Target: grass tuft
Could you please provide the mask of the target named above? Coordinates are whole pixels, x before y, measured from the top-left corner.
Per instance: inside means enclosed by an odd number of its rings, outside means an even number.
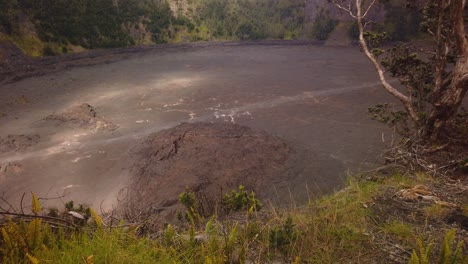
[[[406,188],[419,184],[429,184],[432,180],[426,176],[404,177],[399,174],[374,181],[350,179],[345,188],[336,193],[313,200],[306,207],[283,209],[272,208],[253,212],[252,207],[254,197],[242,188],[229,193],[226,199],[240,210],[223,217],[212,216],[207,218],[199,217],[193,209],[198,202],[196,195],[191,195],[189,189],[180,199],[187,207],[187,221],[180,225],[168,225],[159,232],[143,235],[135,225],[107,226],[95,212],[90,211],[89,215],[96,223],[92,225],[86,225],[77,230],[70,230],[50,225],[37,219],[30,221],[11,219],[1,224],[0,255],[2,263],[192,263],[388,263],[392,262],[407,263],[467,263],[466,247],[462,244],[464,231],[444,224],[440,217],[445,217],[447,209],[438,205],[412,204],[416,217],[438,219],[439,226],[428,226],[426,222],[403,217],[399,210],[405,212],[404,202],[395,202],[394,193],[402,188]],[[40,206],[33,198],[38,214]],[[67,203],[68,208],[75,209],[72,203]]]

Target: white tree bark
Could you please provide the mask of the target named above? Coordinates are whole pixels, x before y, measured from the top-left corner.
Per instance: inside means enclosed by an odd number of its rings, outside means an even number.
[[[364,20],[376,2],[376,0],[369,1],[361,0],[333,0],[334,4],[341,9],[347,12],[356,19],[359,31],[359,42],[366,56],[370,61],[373,65],[377,72],[381,83],[385,90],[401,101],[407,112],[412,120],[415,124],[419,124],[420,119],[413,106],[411,98],[402,93],[388,82],[385,72],[382,66],[377,59],[370,50],[364,37],[365,27]]]

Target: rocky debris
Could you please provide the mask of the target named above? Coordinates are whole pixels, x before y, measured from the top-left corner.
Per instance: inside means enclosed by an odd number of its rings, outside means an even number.
[[[193,191],[215,198],[220,198],[222,193],[226,193],[243,185],[249,190],[254,190],[259,198],[267,198],[275,194],[274,183],[288,178],[291,161],[294,157],[295,150],[286,142],[282,139],[251,128],[230,123],[184,123],[179,126],[150,135],[143,143],[132,150],[132,155],[136,160],[131,170],[133,177],[129,190],[128,199],[132,207],[149,208],[158,213],[178,204],[178,196],[188,187]]]
[[[16,162],[7,162],[9,163],[1,164],[0,165],[0,179],[1,179],[7,176],[12,175],[18,174],[22,172],[23,170],[23,166],[20,164]]]
[[[85,217],[81,214],[77,212],[73,211],[70,211],[67,213],[75,218],[82,220],[85,220]]]
[[[39,143],[40,137],[39,135],[9,135],[5,137],[0,137],[0,153],[4,152],[17,151],[25,151]]]
[[[98,115],[94,108],[90,104],[84,103],[80,105],[73,106],[65,110],[63,113],[50,115],[43,119],[48,123],[51,123],[57,126],[68,126],[84,128],[88,128],[102,130],[114,130],[118,128],[118,126]]]

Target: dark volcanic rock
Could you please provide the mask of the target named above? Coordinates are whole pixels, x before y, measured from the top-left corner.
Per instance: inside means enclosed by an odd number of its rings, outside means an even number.
[[[83,103],[83,104],[71,107],[66,110],[60,114],[53,114],[47,117],[43,120],[58,126],[72,126],[84,128],[90,128],[110,130],[114,130],[118,127],[116,125],[97,115],[97,113],[93,107],[89,104]]]
[[[39,135],[9,135],[5,137],[0,137],[0,153],[2,152],[19,151],[23,151],[29,149],[29,148],[34,146],[39,143],[40,137]]]
[[[162,206],[174,203],[186,187],[214,196],[217,196],[236,188],[241,184],[263,196],[269,192],[264,189],[272,186],[272,182],[285,174],[292,149],[284,140],[270,135],[265,132],[230,123],[185,123],[173,128],[150,135],[146,141],[135,149],[135,156],[137,160],[132,168],[133,180],[131,187],[130,200],[135,201],[140,206]]]
[[[167,211],[161,216],[166,219],[175,215],[173,208],[177,208],[178,197],[187,187],[213,200],[220,200],[222,194],[235,189],[240,185],[244,185],[246,189],[254,191],[261,200],[285,200],[287,204],[290,198],[295,197],[299,189],[306,195],[306,182],[305,178],[315,174],[309,165],[313,160],[320,162],[325,159],[318,156],[291,146],[285,140],[262,131],[254,130],[248,127],[230,123],[184,123],[179,126],[150,135],[142,144],[133,149],[132,153],[136,161],[131,169],[132,179],[127,198],[129,202],[126,206],[138,211],[150,208],[155,212]],[[320,185],[319,179],[314,180]],[[335,165],[337,170],[342,169]]]

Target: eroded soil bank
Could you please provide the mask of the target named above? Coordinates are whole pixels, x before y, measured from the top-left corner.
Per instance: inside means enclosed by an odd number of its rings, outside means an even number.
[[[379,102],[390,101],[379,85],[371,67],[356,47],[326,47],[302,43],[272,42],[240,45],[212,44],[193,47],[158,49],[157,53],[148,48],[128,53],[122,58],[117,51],[111,51],[103,56],[105,64],[68,69],[58,60],[56,70],[48,70],[54,63],[30,75],[41,75],[12,82],[11,78],[0,86],[1,99],[0,110],[0,138],[8,143],[0,148],[0,193],[10,201],[19,200],[24,192],[34,191],[41,197],[67,196],[62,200],[74,200],[109,209],[118,195],[128,187],[135,155],[132,150],[153,133],[176,126],[182,122],[207,122],[240,124],[279,138],[308,153],[300,162],[309,168],[305,171],[298,171],[300,182],[292,180],[288,173],[281,181],[266,182],[263,186],[281,194],[275,198],[283,204],[292,204],[309,197],[341,187],[347,172],[372,167],[384,146],[392,141],[392,135],[385,127],[369,119],[366,109]],[[76,60],[78,66],[91,58],[81,55]],[[10,140],[16,137],[24,142],[19,146]],[[86,122],[69,120],[84,118]],[[73,111],[82,111],[76,116]]]

